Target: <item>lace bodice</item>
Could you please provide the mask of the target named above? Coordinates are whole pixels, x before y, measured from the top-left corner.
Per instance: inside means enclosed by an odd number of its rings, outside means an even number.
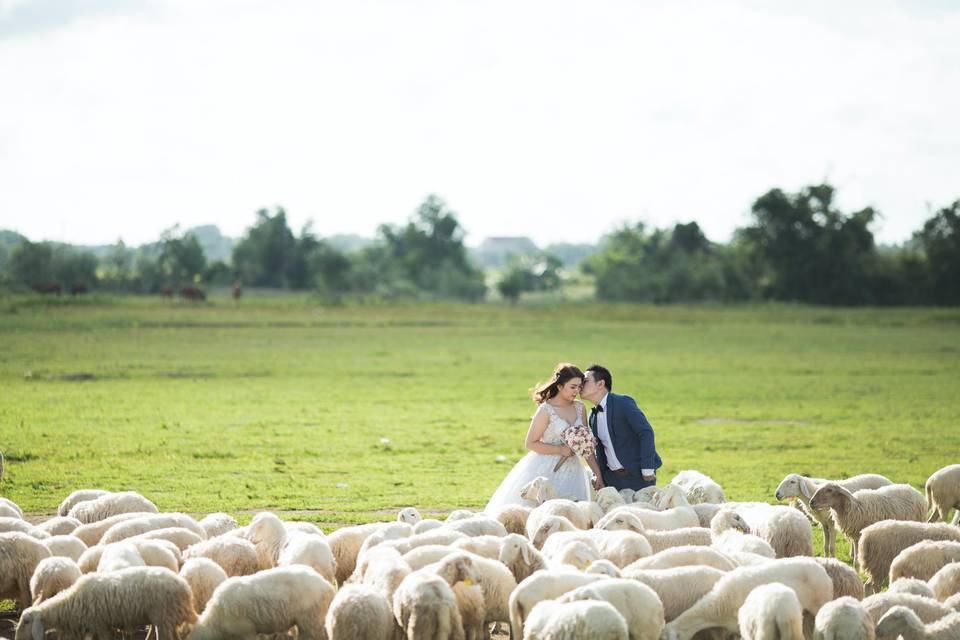
[[[567,428],[578,425],[583,426],[583,413],[584,411],[582,402],[575,400],[574,405],[576,409],[576,418],[572,424],[557,413],[556,408],[546,401],[543,405],[549,416],[549,422],[547,427],[541,437],[541,442],[552,445],[556,445],[563,444],[562,438],[562,434]]]

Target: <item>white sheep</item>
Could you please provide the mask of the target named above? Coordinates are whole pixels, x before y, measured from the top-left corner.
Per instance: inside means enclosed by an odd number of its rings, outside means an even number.
[[[579,587],[557,598],[557,602],[568,603],[588,600],[603,601],[610,603],[624,619],[627,625],[629,640],[658,640],[664,625],[664,608],[657,593],[645,584],[630,579],[608,578]]]
[[[85,551],[87,547],[82,541],[71,535],[55,535],[41,541],[50,551],[52,556],[68,557],[76,563]]]
[[[485,622],[507,622],[510,618],[510,611],[509,600],[511,593],[517,588],[517,583],[511,571],[501,562],[464,551],[445,558],[438,563],[439,568],[464,558],[468,559],[475,575],[475,578],[482,590],[485,608]]]
[[[482,515],[477,515],[472,517],[445,523],[444,527],[450,530],[459,532],[472,537],[489,535],[503,537],[507,535],[505,527],[497,520],[488,516]],[[412,528],[409,535],[413,535]]]
[[[329,640],[394,640],[398,628],[392,613],[390,604],[383,595],[374,588],[364,585],[350,584],[338,590],[328,610],[325,625]]]
[[[402,538],[386,540],[379,544],[364,549],[362,554],[358,557],[354,571],[348,582],[362,582],[367,566],[371,563],[370,556],[376,550],[389,549],[395,552],[398,557],[420,547],[440,545],[448,546],[458,540],[466,538],[465,534],[445,529],[430,531],[423,534]]]
[[[365,552],[374,547],[384,543],[405,540],[413,536],[413,529],[409,524],[398,522],[392,522],[386,524],[378,529],[372,534],[364,540],[357,557],[357,562],[360,563]],[[459,535],[465,535],[447,529],[446,532]]]
[[[86,544],[91,547],[99,543],[102,537],[111,527],[117,523],[147,515],[154,515],[150,512],[133,512],[118,514],[105,519],[87,524],[83,524],[75,529],[72,534],[80,539]]]
[[[526,523],[526,534],[532,538],[534,533],[547,518],[553,516],[558,516],[566,518],[578,529],[588,529],[591,525],[590,520],[583,511],[574,501],[566,499],[557,498],[548,500],[531,510]]]
[[[661,511],[678,507],[690,507],[691,505],[688,501],[683,488],[678,485],[672,484],[667,484],[662,486],[654,497],[652,503],[656,510]]]
[[[682,488],[689,504],[710,503],[722,503],[727,500],[721,486],[708,476],[698,471],[692,470],[684,470],[675,475],[671,483]]]
[[[88,548],[77,561],[77,563],[82,573],[86,574],[97,571],[100,559],[106,546],[97,544]]]
[[[197,523],[204,530],[205,536],[202,537],[209,539],[229,532],[235,530],[238,526],[237,520],[228,514],[220,512],[216,512],[207,515]]]
[[[405,578],[412,573],[411,567],[405,562],[396,549],[388,546],[382,546],[371,550],[367,557],[370,562],[368,569],[362,573],[362,584],[372,587],[382,594],[392,606],[394,595]],[[352,581],[358,576],[358,572],[355,571]]]
[[[859,601],[864,598],[864,586],[858,573],[847,564],[835,558],[815,557],[814,560],[824,568],[833,583],[833,599],[849,596]]]
[[[932,522],[937,516],[942,521],[946,522],[951,509],[956,508],[958,511],[954,519],[954,524],[960,523],[960,464],[953,464],[942,468],[932,474],[925,483],[925,493],[930,513],[928,521]]]
[[[444,522],[437,519],[428,518],[420,521],[413,527],[414,535],[424,533],[443,527]]]
[[[627,488],[625,488],[618,491],[625,504],[630,504],[634,502],[634,497],[637,491]]]
[[[592,640],[627,640],[628,634],[627,623],[619,612],[610,603],[603,601],[586,600],[570,603],[561,603],[553,601],[544,601],[534,606],[528,617],[526,630],[523,636],[523,640],[579,640],[586,637]]]
[[[4,533],[15,532],[27,534],[38,539],[43,536],[36,533],[39,530],[19,516],[0,516],[0,533]]]
[[[155,504],[137,492],[119,492],[106,494],[94,499],[75,504],[66,515],[75,518],[84,524],[96,522],[123,513],[145,512],[158,513],[159,511]]]
[[[164,569],[152,567],[134,567],[107,574],[94,573],[82,576],[70,588],[43,602],[24,611],[16,632],[15,640],[42,639],[47,631],[59,631],[62,638],[78,638],[90,636],[97,638],[113,638],[116,629],[134,632],[150,624],[155,629],[159,640],[174,640],[180,637],[180,631],[197,620],[191,601],[190,587],[181,577]]]
[[[954,562],[960,562],[960,542],[942,540],[938,541],[925,540],[917,543],[905,549],[898,554],[891,564],[889,576],[890,583],[905,577],[915,577],[927,582],[943,567]]]
[[[583,531],[574,528],[559,530],[545,538],[541,546],[544,557],[549,557],[553,555],[553,549],[563,545],[572,540],[590,541],[595,544],[602,557],[612,562],[621,568],[640,559],[649,557],[652,552],[651,545],[643,535],[630,531],[621,530],[615,531],[609,531],[602,529],[594,529]],[[538,538],[534,540],[534,547],[540,540],[538,531]],[[543,525],[550,528],[550,522]]]
[[[400,510],[397,515],[397,521],[406,523],[412,526],[423,520],[418,510],[413,507],[407,507]]]
[[[525,501],[524,506],[535,507],[549,500],[557,498],[556,489],[546,476],[538,476],[529,482],[520,489],[519,497]]]
[[[215,589],[188,640],[220,640],[224,638],[252,638],[257,634],[285,633],[296,625],[300,640],[318,640],[326,637],[324,625],[328,608],[334,596],[334,587],[313,569],[300,565],[267,569],[250,576],[228,578]]]
[[[256,548],[250,541],[238,537],[228,536],[220,536],[212,539],[200,542],[185,549],[182,556],[185,561],[194,558],[206,558],[216,563],[224,570],[228,577],[250,575],[257,572],[259,568],[259,560]]]
[[[623,496],[613,487],[604,487],[597,492],[596,500],[602,511],[606,514],[610,512],[613,508],[627,504]]]
[[[784,558],[798,556],[813,556],[811,521],[798,510],[794,508],[757,502],[727,502],[724,507],[734,508],[747,523],[752,533],[765,540],[773,547],[777,558]]]
[[[777,500],[796,498],[804,512],[820,524],[824,535],[824,556],[836,557],[836,527],[829,508],[821,509],[813,509],[810,505],[810,500],[821,485],[832,482],[852,492],[864,489],[874,489],[893,484],[888,478],[877,474],[862,474],[843,480],[828,480],[803,476],[799,474],[793,473],[787,475],[777,488],[774,494]]]
[[[776,558],[776,553],[772,546],[765,540],[755,535],[751,534],[749,526],[743,518],[732,508],[725,508],[720,510],[711,522],[711,535],[713,547],[725,552],[743,552],[755,554],[770,558]]]
[[[775,582],[756,587],[751,591],[738,611],[738,623],[740,634],[743,640],[803,640],[803,611],[796,594],[790,587]]]
[[[888,485],[877,489],[862,489],[853,493],[836,483],[826,483],[819,487],[810,500],[811,509],[818,510],[829,508],[838,527],[850,541],[852,557],[856,558],[859,541],[862,530],[872,524],[885,520],[923,521],[926,513],[926,504],[922,494],[909,485],[903,484]]]
[[[903,606],[894,606],[878,622],[876,631],[878,636],[900,637],[904,640],[960,640],[960,613],[954,613],[934,622],[925,625],[917,615],[910,608]]]
[[[59,516],[67,516],[72,507],[81,502],[90,501],[110,493],[109,491],[98,489],[84,489],[74,491],[65,498],[60,504],[57,512]]]
[[[648,541],[654,554],[663,550],[674,547],[695,545],[700,546],[710,546],[713,540],[710,530],[699,527],[690,527],[665,531],[647,530],[641,521],[635,514],[625,510],[614,510],[607,514],[597,523],[596,528],[611,531],[622,530],[631,531],[642,534]]]
[[[287,537],[277,559],[277,566],[287,566],[298,564],[310,566],[328,581],[332,581],[336,574],[336,563],[329,545],[324,538],[310,534],[296,532],[287,536]]]
[[[43,559],[51,557],[51,553],[47,547],[39,541],[31,536],[18,532],[0,533],[0,599],[14,599],[21,608],[28,606],[31,601],[30,580],[37,566]]]
[[[23,519],[22,514],[18,507],[16,508],[5,502],[0,502],[0,517],[9,518]]]
[[[548,569],[535,572],[518,584],[509,597],[510,623],[512,638],[524,638],[523,631],[525,621],[536,604],[542,601],[556,598],[576,588],[605,578],[603,576],[583,573],[569,569],[559,570]]]
[[[132,543],[124,542],[103,545],[99,563],[97,567],[97,572],[102,573],[117,571],[133,567],[140,567],[147,566],[136,546]]]
[[[893,561],[900,552],[918,542],[925,540],[947,540],[960,541],[960,528],[944,523],[926,523],[897,520],[886,520],[871,525],[861,531],[857,560],[861,569],[869,576],[865,588],[867,593],[872,593],[879,588],[887,578]]]
[[[873,621],[860,601],[852,597],[847,596],[838,598],[825,604],[816,615],[814,627],[814,640],[874,640],[875,636]]]
[[[458,509],[450,512],[447,516],[445,522],[453,522],[457,520],[465,519],[473,517],[479,514],[467,509]]]
[[[521,534],[525,534],[526,530],[526,524],[532,509],[521,505],[509,504],[500,507],[490,515],[498,521],[504,526],[508,533]]]
[[[945,565],[928,581],[928,583],[936,598],[941,602],[954,595],[960,592],[960,562],[956,562]]]
[[[184,550],[191,546],[201,543],[204,539],[192,531],[188,529],[180,527],[166,527],[168,528],[154,529],[125,539],[128,540],[161,540],[170,543],[180,551]]]
[[[283,523],[288,535],[295,533],[300,533],[318,536],[325,539],[326,535],[318,526],[311,522],[303,521],[284,521]]]
[[[641,582],[655,591],[663,604],[665,621],[670,622],[692,606],[712,588],[727,573],[714,568],[703,566],[681,566],[662,570],[643,570],[627,568],[623,571],[623,577]]]
[[[568,567],[572,567],[578,570],[583,571],[594,562],[601,559],[599,551],[591,540],[569,540],[558,547],[551,549],[549,553],[545,554],[549,567],[557,569]]]
[[[944,604],[933,599],[908,593],[900,593],[887,591],[866,597],[863,601],[863,605],[875,625],[888,610],[897,605],[905,606],[913,610],[924,623],[930,623],[952,613],[951,609]]]
[[[163,540],[140,539],[132,538],[125,541],[134,544],[146,566],[164,567],[175,573],[179,573],[182,556],[179,548],[167,541]]]
[[[601,575],[614,578],[619,578],[623,577],[621,569],[608,560],[602,558],[595,561],[587,567],[583,572],[596,575]]]
[[[280,519],[275,514],[268,512],[259,512],[251,521],[245,537],[253,543],[257,550],[259,566],[260,570],[276,567],[280,552],[286,540],[286,529]]]
[[[607,514],[613,513],[621,510],[625,510],[637,516],[641,521],[646,529],[663,531],[700,526],[700,520],[695,511],[689,506],[676,507],[662,511],[655,511],[639,507],[635,504],[613,507]]]
[[[950,609],[960,612],[960,593],[951,596],[944,600],[943,604]]]
[[[464,634],[461,615],[453,592],[447,581],[437,575],[421,570],[410,574],[401,582],[394,595],[392,606],[395,619],[409,640],[425,640],[433,638],[447,638],[453,640],[464,640]]]
[[[57,516],[48,519],[35,527],[38,529],[44,531],[52,536],[72,534],[71,533],[82,524],[75,518]]]
[[[422,572],[435,574],[445,580],[451,589],[461,618],[461,623],[465,638],[469,640],[479,640],[486,635],[486,624],[487,613],[484,598],[484,592],[480,584],[480,578],[472,559],[467,553],[459,552],[427,567]]]
[[[220,566],[210,559],[201,557],[188,559],[178,573],[189,585],[191,589],[193,607],[198,614],[202,613],[216,588],[229,577]]]
[[[722,508],[723,504],[705,503],[690,505],[698,517],[700,527],[709,528],[712,519],[716,514]]]
[[[489,535],[475,536],[456,540],[450,545],[457,549],[461,549],[475,554],[481,556],[495,560],[499,558],[500,550],[504,537]]]
[[[696,546],[681,546],[667,549],[656,554],[637,560],[625,568],[631,570],[642,570],[665,569],[682,566],[708,566],[724,571],[732,571],[740,566],[723,552],[712,547]]]
[[[371,523],[360,525],[342,527],[332,532],[327,538],[337,564],[336,580],[338,584],[344,584],[354,571],[358,554],[363,543],[366,539],[386,523]]]
[[[718,581],[711,590],[689,609],[668,624],[665,630],[669,638],[688,640],[700,630],[715,627],[722,627],[732,634],[738,631],[737,612],[749,593],[758,586],[772,582],[779,582],[793,589],[804,611],[815,615],[821,606],[832,599],[833,584],[824,569],[810,559],[804,558],[788,558],[766,564],[736,568]]]
[[[71,586],[83,575],[76,563],[68,557],[55,556],[45,558],[38,563],[30,581],[30,588],[32,604],[36,605],[52,597]]]
[[[518,584],[536,571],[546,568],[546,562],[542,555],[533,545],[530,541],[520,534],[509,534],[503,539],[499,559],[511,572]]]
[[[932,599],[936,599],[935,595],[933,591],[926,581],[921,580],[917,578],[901,578],[895,581],[891,581],[888,592],[893,593],[907,593]]]
[[[203,540],[206,536],[206,532],[193,518],[188,515],[180,513],[158,513],[151,515],[138,517],[123,521],[115,524],[106,531],[99,542],[103,544],[108,544],[121,541],[128,538],[148,532],[160,529],[173,528],[186,528]]]

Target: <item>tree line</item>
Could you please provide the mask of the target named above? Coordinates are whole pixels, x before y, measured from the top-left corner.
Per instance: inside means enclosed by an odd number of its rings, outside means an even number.
[[[790,194],[775,188],[756,199],[751,208],[751,221],[726,244],[710,242],[695,221],[665,229],[651,228],[640,222],[620,227],[602,239],[598,251],[582,259],[578,268],[594,280],[598,300],[664,303],[716,301],[723,302],[774,300],[830,305],[960,305],[960,200],[938,210],[901,246],[877,247],[871,228],[879,214],[871,207],[845,214],[835,206],[835,188],[823,183]],[[175,227],[163,233],[159,242],[132,249],[119,242],[99,257],[68,245],[31,241],[0,231],[0,277],[5,288],[22,289],[44,284],[133,293],[158,293],[171,287],[232,285],[311,291],[332,299],[350,296],[483,300],[488,292],[484,270],[473,262],[463,242],[464,231],[455,214],[441,198],[431,194],[405,225],[380,225],[375,241],[352,251],[342,251],[307,227],[294,234],[282,208],[258,211],[253,225],[234,247],[229,261],[208,260],[198,238]],[[496,273],[495,287],[501,297],[514,302],[527,292],[559,290],[570,273],[560,255],[532,250],[508,256]]]

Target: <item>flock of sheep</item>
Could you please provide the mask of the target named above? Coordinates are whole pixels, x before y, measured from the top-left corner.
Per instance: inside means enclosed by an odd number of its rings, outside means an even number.
[[[727,501],[720,484],[696,471],[682,471],[666,486],[638,491],[601,489],[593,501],[577,502],[557,497],[547,478],[536,478],[520,492],[525,505],[506,506],[494,514],[456,510],[444,520],[425,519],[411,506],[400,511],[396,520],[340,528],[327,536],[310,523],[284,521],[264,511],[243,528],[228,514],[215,513],[198,520],[183,513],[161,513],[151,501],[136,492],[75,491],[61,503],[58,516],[31,526],[14,503],[0,497],[0,599],[15,599],[22,610],[15,640],[41,640],[48,631],[63,639],[103,639],[149,627],[159,640],[253,639],[259,635],[296,635],[302,639],[478,639],[507,628],[513,639],[721,640],[738,634],[745,640],[858,640],[902,637],[906,640],[960,640],[960,510],[952,523],[945,522],[951,509],[960,509],[960,464],[938,470],[926,483],[926,494],[873,473],[835,482],[789,474],[775,491],[777,500],[791,499],[793,506]],[[855,569],[835,558],[836,529],[850,540],[856,565],[867,575],[866,586]],[[812,521],[824,528],[824,557],[813,557]]]

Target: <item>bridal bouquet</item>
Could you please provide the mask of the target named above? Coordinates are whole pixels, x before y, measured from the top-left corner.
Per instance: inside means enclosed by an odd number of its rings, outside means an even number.
[[[570,427],[563,431],[561,437],[563,441],[577,456],[584,457],[594,453],[596,445],[596,440],[591,431],[588,427],[580,425]],[[574,456],[562,457],[560,461],[554,467],[555,472],[569,459]]]

